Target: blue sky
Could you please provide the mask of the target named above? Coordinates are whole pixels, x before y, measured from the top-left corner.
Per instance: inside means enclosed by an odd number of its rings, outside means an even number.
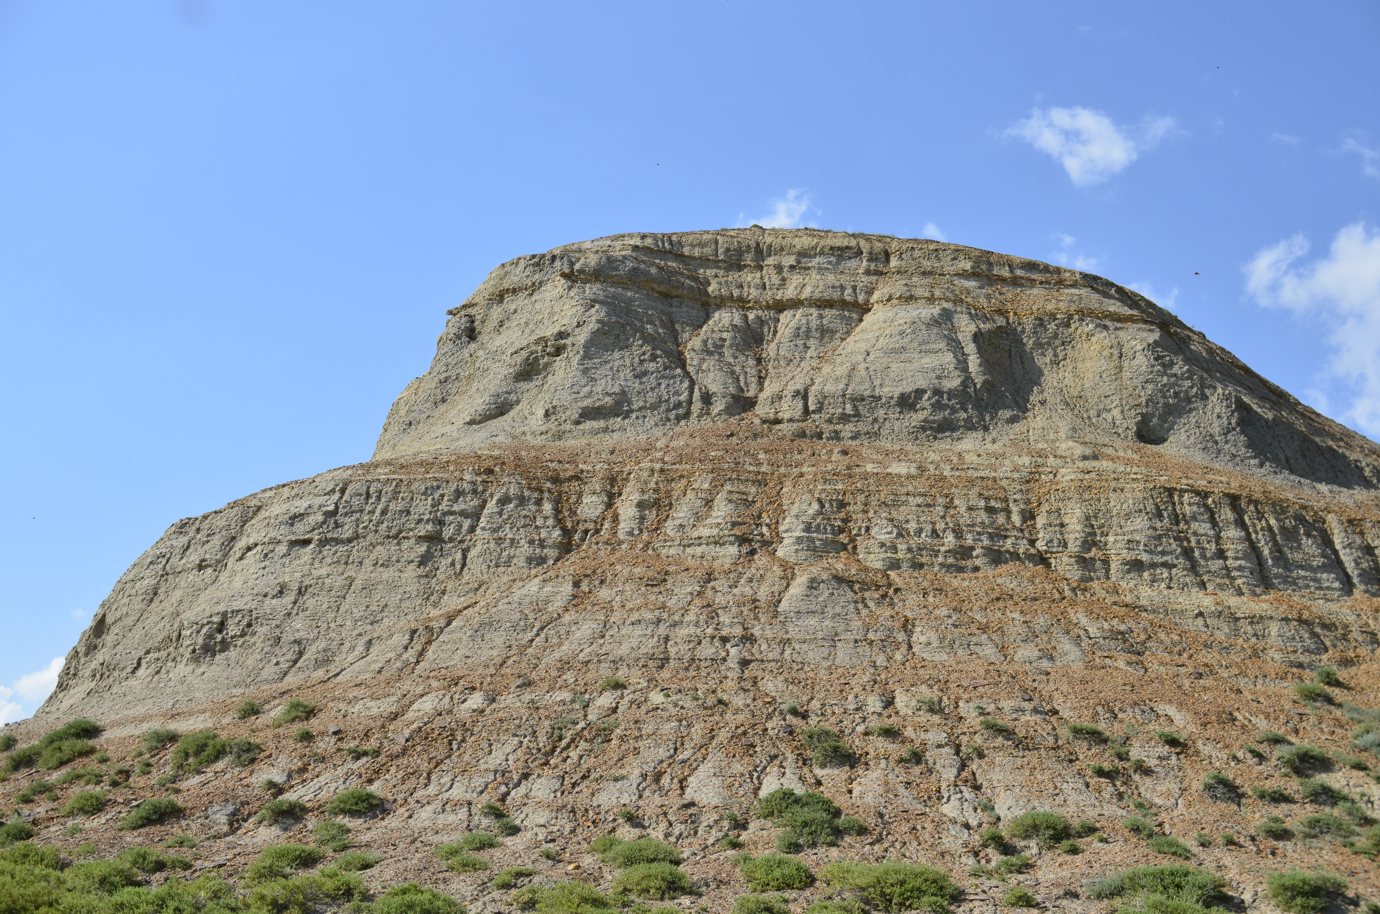
[[[116,577],[172,523],[263,487],[367,458],[392,398],[427,365],[445,315],[502,260],[619,231],[701,229],[756,222],[933,237],[1078,266],[1142,290],[1307,402],[1376,438],[1380,422],[1380,4],[1354,3],[749,3],[404,3],[132,0],[122,3],[0,0],[0,378],[8,445],[1,450],[0,721],[29,714]]]

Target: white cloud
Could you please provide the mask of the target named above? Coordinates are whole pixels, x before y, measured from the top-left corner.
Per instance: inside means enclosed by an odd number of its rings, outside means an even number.
[[[1302,138],[1298,136],[1277,131],[1271,134],[1270,142],[1282,145],[1297,146],[1302,142]]]
[[[948,239],[944,232],[936,223],[929,221],[923,227],[921,233],[921,237],[939,241],[947,241]]]
[[[1160,293],[1148,282],[1128,283],[1128,287],[1163,308],[1177,314],[1176,306],[1180,290],[1176,285],[1166,293]]]
[[[1090,272],[1096,269],[1099,263],[1099,259],[1081,252],[1077,248],[1077,240],[1074,236],[1064,233],[1058,233],[1054,236],[1059,243],[1058,249],[1050,255],[1050,259],[1059,265],[1086,272]]]
[[[64,663],[64,658],[58,657],[53,659],[45,668],[19,677],[8,685],[0,685],[0,724],[7,723],[29,716],[52,692]]]
[[[787,189],[784,196],[770,200],[770,211],[766,214],[749,220],[740,212],[738,220],[739,227],[755,224],[768,228],[795,228],[814,225],[802,221],[807,212],[814,209],[811,196],[807,191],[797,188]]]
[[[1359,135],[1350,135],[1345,138],[1342,147],[1343,152],[1357,155],[1361,160],[1362,171],[1365,176],[1380,179],[1380,147],[1373,147],[1363,142]]]
[[[1170,117],[1145,117],[1136,125],[1118,125],[1102,112],[1083,107],[1034,108],[1030,116],[1008,128],[1004,135],[1021,139],[1057,160],[1077,187],[1095,186],[1120,172],[1175,130],[1176,122]]]
[[[1326,255],[1303,263],[1311,247],[1301,233],[1262,249],[1243,269],[1248,293],[1261,305],[1288,309],[1298,315],[1318,320],[1327,330],[1332,357],[1322,376],[1338,381],[1347,390],[1344,396],[1331,398],[1345,401],[1341,416],[1372,437],[1380,436],[1380,232],[1360,221],[1338,230]]]

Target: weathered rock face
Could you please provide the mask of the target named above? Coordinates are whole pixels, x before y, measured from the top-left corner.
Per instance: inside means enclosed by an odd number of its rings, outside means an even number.
[[[389,415],[374,461],[272,489],[173,527],[122,579],[73,653],[44,714],[146,710],[312,675],[369,675],[406,665],[561,664],[582,653],[645,659],[652,640],[661,661],[789,663],[798,658],[883,669],[919,655],[957,657],[980,640],[995,658],[1021,656],[1022,625],[986,617],[968,632],[918,611],[915,575],[982,575],[1021,565],[1073,600],[1137,607],[1142,625],[1117,650],[1173,652],[1181,631],[1207,631],[1234,651],[1284,658],[1373,650],[1380,593],[1380,448],[1307,410],[1151,302],[1097,277],[948,244],[818,232],[753,230],[613,237],[509,262],[451,315],[430,372],[410,384]],[[1051,621],[1061,645],[1036,655],[1075,658],[1108,649],[1103,637],[1066,618]],[[906,617],[893,631],[877,622],[878,612]]]

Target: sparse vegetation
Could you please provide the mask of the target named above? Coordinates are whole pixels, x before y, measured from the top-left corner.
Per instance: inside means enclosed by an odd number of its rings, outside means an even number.
[[[160,750],[176,742],[182,736],[178,731],[167,728],[156,728],[145,733],[141,740],[140,747],[143,752],[150,753]]]
[[[361,872],[377,866],[384,859],[380,854],[362,851],[351,851],[342,854],[333,861],[333,866],[343,871],[350,872]]]
[[[198,772],[227,757],[237,766],[245,767],[253,763],[262,750],[261,746],[248,740],[229,741],[222,738],[214,731],[209,729],[194,732],[181,737],[172,750],[171,759],[173,770],[180,775]]]
[[[532,867],[518,866],[504,869],[495,874],[491,881],[492,888],[503,890],[510,890],[517,887],[525,881],[535,875],[536,871]]]
[[[798,793],[789,789],[780,789],[759,800],[757,814],[783,829],[777,840],[777,850],[788,853],[823,845],[837,845],[844,835],[861,832],[861,825],[851,818],[842,816],[842,810],[827,797],[817,792]]]
[[[615,894],[626,894],[639,899],[667,900],[691,893],[690,879],[677,865],[667,862],[636,863],[623,869],[613,878],[612,889]]]
[[[364,816],[375,814],[383,810],[385,803],[382,797],[372,791],[362,788],[350,788],[335,795],[326,806],[326,812],[331,815]]]
[[[184,810],[177,801],[168,797],[156,797],[145,800],[136,806],[119,824],[120,829],[130,830],[143,828],[162,823],[181,815]]]
[[[1039,902],[1036,896],[1027,889],[1019,886],[1011,886],[1003,896],[1002,902],[1005,907],[1028,908],[1034,908],[1039,906]]]
[[[1270,815],[1256,826],[1256,832],[1262,836],[1274,840],[1283,841],[1293,839],[1293,832],[1282,817],[1275,815]]]
[[[325,852],[320,848],[296,844],[270,845],[262,850],[258,856],[245,871],[246,882],[254,883],[286,878],[295,872],[315,866],[324,858]]]
[[[978,720],[979,726],[985,731],[1004,737],[1008,737],[1014,735],[1014,729],[1007,723],[989,716],[981,716]]]
[[[352,761],[356,761],[367,758],[373,758],[379,756],[379,750],[375,748],[367,748],[356,746],[348,746],[343,750]]]
[[[866,908],[888,914],[900,914],[907,911],[927,911],[933,914],[944,914],[961,893],[948,875],[937,869],[917,864],[895,861],[874,864],[848,863],[831,863],[821,870],[821,878],[826,884],[853,891]]]
[[[613,691],[626,689],[626,683],[622,678],[615,676],[611,676],[602,680],[599,684],[600,691]]]
[[[307,810],[305,804],[299,800],[282,798],[278,798],[265,803],[256,817],[258,821],[274,824],[280,824],[299,821],[305,815]]]
[[[457,872],[464,873],[483,871],[489,869],[489,863],[484,859],[471,852],[466,851],[460,842],[450,842],[439,846],[435,850],[436,856],[451,869]]]
[[[758,857],[743,856],[738,862],[749,890],[756,892],[807,889],[815,882],[815,877],[808,867],[796,857],[778,854],[770,854]]]
[[[433,890],[421,887],[411,882],[388,889],[368,907],[368,914],[464,914],[464,909],[458,902]]]
[[[1333,759],[1326,751],[1310,745],[1298,744],[1281,749],[1275,759],[1288,772],[1299,777],[1305,777],[1325,772],[1333,767]]]
[[[1293,741],[1283,734],[1276,731],[1264,731],[1257,736],[1256,741],[1261,744],[1278,746],[1291,745]]]
[[[1300,795],[1303,801],[1314,805],[1331,806],[1350,801],[1351,797],[1346,793],[1323,781],[1309,778],[1299,781]]]
[[[1308,872],[1293,869],[1271,875],[1268,880],[1266,894],[1272,903],[1290,914],[1315,914],[1324,910],[1329,903],[1340,898],[1346,892],[1347,882],[1340,877],[1326,872]]]
[[[790,907],[786,900],[779,896],[763,895],[745,895],[736,899],[732,908],[730,914],[789,914]]]
[[[1205,870],[1181,865],[1135,867],[1105,878],[1090,886],[1088,894],[1095,899],[1123,899],[1133,904],[1122,911],[1149,914],[1197,914],[1218,909],[1217,905],[1227,901],[1225,880]]]
[[[941,705],[938,699],[931,697],[922,697],[916,700],[916,710],[922,712],[932,714],[937,714],[941,713]]]
[[[1238,803],[1242,795],[1240,787],[1231,778],[1219,771],[1211,771],[1204,779],[1202,786],[1203,793],[1211,800],[1221,802]]]
[[[1291,691],[1296,702],[1311,706],[1333,706],[1337,704],[1336,699],[1326,687],[1320,684],[1311,682],[1295,684]]]
[[[1085,742],[1099,744],[1106,744],[1109,740],[1107,733],[1095,725],[1074,722],[1068,725],[1068,731],[1071,738]]]
[[[309,720],[317,710],[316,706],[302,700],[294,698],[288,702],[273,719],[273,726],[278,727],[296,723],[303,723]]]
[[[1191,859],[1192,853],[1188,846],[1178,839],[1170,836],[1156,836],[1147,842],[1149,848],[1154,852],[1183,859]]]
[[[1285,789],[1275,786],[1258,786],[1251,789],[1252,795],[1256,798],[1266,802],[1279,804],[1296,802],[1296,798]]]
[[[1130,832],[1142,838],[1149,839],[1154,837],[1157,833],[1157,825],[1151,820],[1143,816],[1138,815],[1125,818],[1122,824]]]
[[[1345,684],[1336,668],[1331,666],[1322,666],[1315,671],[1314,678],[1316,682],[1324,686],[1336,688],[1346,688]]]
[[[77,815],[84,816],[95,815],[104,809],[107,799],[104,792],[95,790],[88,790],[79,792],[70,797],[62,808],[61,814],[69,816]]]
[[[1348,840],[1356,835],[1357,829],[1353,824],[1332,813],[1317,813],[1303,817],[1297,823],[1298,832],[1306,838],[1322,838],[1327,837],[1342,841]]]
[[[616,909],[612,901],[595,887],[584,882],[570,881],[547,886],[527,886],[513,893],[511,900],[520,911],[532,911],[536,914],[614,914]]]
[[[1155,736],[1162,744],[1172,749],[1182,749],[1186,747],[1186,742],[1181,735],[1176,732],[1167,730],[1157,730]]]
[[[327,820],[319,823],[313,830],[313,839],[316,844],[332,852],[339,853],[347,850],[351,845],[349,827],[343,823],[336,820]]]
[[[236,718],[242,720],[257,716],[261,714],[263,710],[261,705],[257,701],[250,699],[246,699],[237,708],[235,714]]]
[[[1072,827],[1067,818],[1060,814],[1049,811],[1036,810],[1024,813],[1013,819],[1007,827],[1007,832],[1010,836],[1019,840],[1034,840],[1043,847],[1050,847],[1073,836]]]
[[[677,865],[683,860],[679,851],[670,845],[652,838],[644,838],[628,841],[611,836],[605,836],[592,843],[590,849],[606,863],[617,868],[625,868],[637,865],[653,863],[666,863]]]
[[[814,766],[824,768],[836,768],[851,765],[854,759],[851,750],[838,733],[828,728],[815,727],[802,730],[801,737],[810,752]]]
[[[901,729],[895,725],[883,723],[870,726],[866,731],[868,735],[886,739],[894,739],[899,738],[902,734]]]

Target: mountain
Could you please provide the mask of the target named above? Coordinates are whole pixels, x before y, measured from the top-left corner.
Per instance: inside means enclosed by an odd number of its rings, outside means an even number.
[[[151,727],[207,728],[263,746],[248,772],[224,761],[182,782],[183,820],[231,875],[284,828],[250,822],[265,771],[316,814],[335,791],[361,785],[388,799],[387,813],[357,824],[360,843],[386,852],[371,880],[419,879],[486,911],[510,904],[481,877],[447,872],[430,851],[449,836],[485,825],[484,803],[502,806],[517,828],[492,861],[607,882],[612,875],[585,846],[606,831],[676,843],[713,911],[745,892],[730,845],[764,853],[781,832],[753,803],[780,787],[823,792],[865,831],[804,854],[808,863],[900,857],[939,865],[964,885],[958,910],[991,911],[1017,881],[1056,910],[1107,910],[1085,883],[1131,865],[1174,862],[1136,831],[1180,838],[1193,862],[1226,878],[1238,906],[1267,911],[1266,877],[1286,859],[1346,875],[1353,893],[1380,897],[1380,881],[1364,840],[1380,789],[1372,776],[1380,619],[1380,447],[1309,409],[1148,299],[1096,276],[944,242],[756,227],[712,232],[619,235],[504,263],[448,319],[431,366],[393,404],[371,461],[272,488],[174,525],[121,578],[68,658],[57,687],[26,735],[81,717],[99,720],[115,758]],[[1007,874],[982,830],[1047,810],[1099,830],[1073,854],[1035,840],[1024,875]],[[273,711],[295,698],[314,705],[311,743],[233,710],[249,697]],[[24,813],[66,845],[58,795]],[[1305,785],[1289,771],[1300,744],[1328,755]],[[129,801],[158,788],[156,765],[130,780]],[[1260,834],[1269,815],[1287,816],[1291,838]],[[1279,803],[1310,791],[1326,805]],[[110,849],[131,839],[106,829]]]

